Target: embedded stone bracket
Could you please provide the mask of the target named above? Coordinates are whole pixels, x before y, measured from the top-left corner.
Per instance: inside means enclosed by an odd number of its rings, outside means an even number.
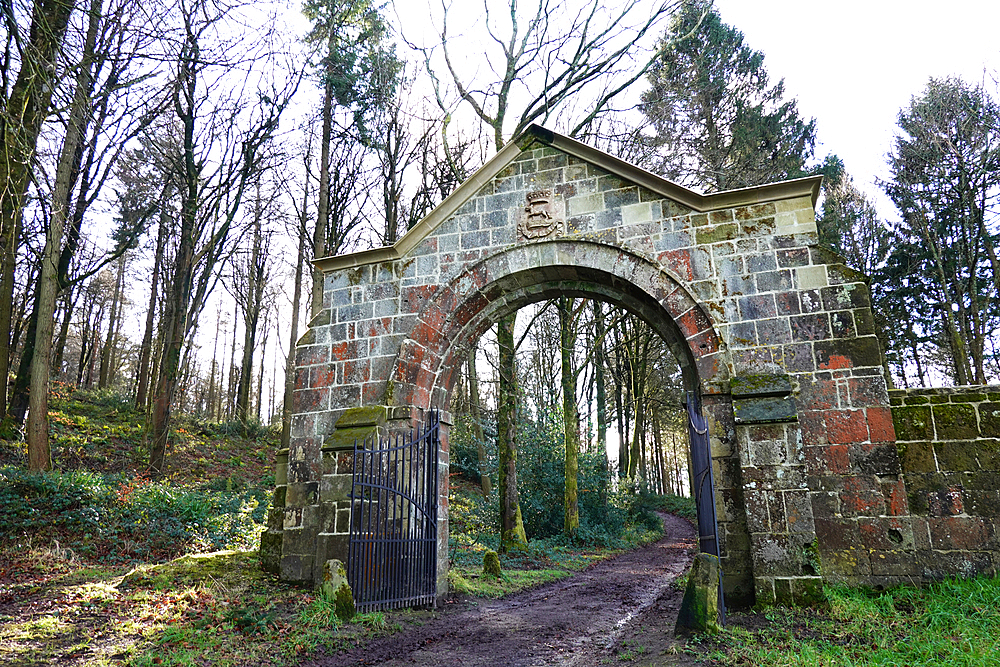
[[[792,388],[788,375],[778,374],[766,374],[762,375],[742,376],[734,377],[731,381],[731,387],[736,425],[793,422],[798,420],[795,403],[791,396]]]

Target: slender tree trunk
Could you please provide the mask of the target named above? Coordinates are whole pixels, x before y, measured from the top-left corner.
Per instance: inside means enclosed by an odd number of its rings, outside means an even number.
[[[110,386],[113,373],[115,343],[119,322],[119,304],[122,299],[122,284],[124,279],[125,259],[123,255],[119,262],[119,269],[117,274],[112,298],[107,335],[101,358],[98,388],[104,389]]]
[[[54,347],[53,368],[56,374],[63,375],[63,367],[65,356],[65,351],[70,323],[79,291],[71,288],[63,294],[64,305],[59,333]]]
[[[499,363],[497,424],[498,432],[497,441],[499,457],[499,485],[501,524],[500,552],[505,553],[510,549],[525,547],[527,543],[518,497],[517,484],[517,453],[516,432],[517,418],[516,351],[513,344],[516,313],[498,320],[498,333]]]
[[[161,208],[152,275],[150,281],[150,295],[137,370],[138,378],[135,406],[140,410],[144,410],[147,404],[151,372],[151,351],[158,295],[159,275],[162,268],[166,244],[169,219],[166,206],[169,186],[165,186],[161,194]]]
[[[244,334],[244,341],[236,403],[236,417],[245,428],[248,424],[251,407],[251,389],[253,382],[253,360],[260,314],[263,283],[264,278],[261,263],[261,219],[259,192],[255,205],[253,240],[251,255],[247,268],[246,300],[243,304]]]
[[[483,432],[481,420],[479,387],[476,363],[477,346],[473,345],[469,353],[467,362],[469,383],[468,388],[468,406],[473,426],[473,433],[477,443],[478,467],[481,479],[481,486],[484,498],[488,498],[492,487],[490,478],[486,468],[486,457]]]
[[[564,533],[573,537],[579,529],[578,477],[579,461],[579,420],[576,395],[577,383],[573,361],[576,339],[573,320],[573,300],[565,297],[559,297],[557,306],[560,330],[561,366],[561,384],[563,400],[563,425],[565,449],[564,474]]]
[[[48,393],[51,370],[51,353],[56,301],[58,294],[58,269],[64,229],[67,218],[67,205],[72,191],[75,160],[86,124],[85,115],[90,94],[90,62],[100,21],[100,1],[93,0],[90,7],[88,30],[84,46],[84,59],[81,63],[63,145],[61,150],[52,197],[53,208],[43,250],[36,307],[37,326],[31,363],[31,375],[29,397],[29,417],[26,432],[29,470],[38,471],[52,469],[51,452],[49,444]]]
[[[607,402],[606,393],[604,341],[606,332],[602,304],[598,301],[593,301],[596,331],[596,348],[594,357],[596,394],[597,441],[599,450],[603,456],[607,457]]]
[[[295,350],[297,339],[303,272],[303,265],[306,235],[306,220],[307,210],[304,200],[299,230],[299,242],[295,269],[294,288],[292,299],[292,309],[288,355],[286,359],[282,414],[281,449],[287,449],[290,444],[290,432],[292,409],[292,401],[295,379]],[[304,196],[308,199],[308,187]]]
[[[263,336],[261,343],[261,354],[257,390],[256,413],[256,419],[257,423],[261,423],[261,407],[263,396],[263,389],[266,349],[268,338],[268,318],[265,317]]]
[[[327,231],[330,215],[330,146],[332,130],[333,91],[332,74],[328,72],[324,89],[321,140],[321,162],[316,225],[313,237],[313,259],[326,255]],[[322,309],[323,295],[323,272],[316,267],[312,267],[311,317],[315,317]],[[335,42],[335,34],[331,29],[328,48],[333,49]]]

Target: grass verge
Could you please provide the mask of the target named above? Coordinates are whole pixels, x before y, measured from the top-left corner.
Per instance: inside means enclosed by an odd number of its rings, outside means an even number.
[[[828,587],[829,608],[825,609],[777,608],[730,616],[730,627],[717,637],[700,639],[688,644],[688,649],[714,664],[736,667],[747,665],[826,667],[985,667],[1000,664],[1000,578],[980,578],[944,581],[921,588],[900,587],[885,591]]]

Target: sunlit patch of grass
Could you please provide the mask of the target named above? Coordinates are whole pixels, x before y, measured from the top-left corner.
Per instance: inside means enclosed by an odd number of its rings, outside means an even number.
[[[452,590],[477,597],[498,598],[509,594],[570,576],[580,569],[510,570],[504,571],[499,579],[479,572],[463,569],[453,568],[449,573],[449,585]]]
[[[737,627],[728,627],[718,639],[705,640],[700,646],[706,657],[725,665],[763,664],[776,666],[811,665],[830,667],[926,667],[935,666],[982,667],[996,665],[1000,641],[1000,578],[980,578],[944,581],[923,588],[900,587],[885,591],[828,587],[829,608],[824,610],[771,608],[764,613],[768,623],[761,629],[750,631]]]

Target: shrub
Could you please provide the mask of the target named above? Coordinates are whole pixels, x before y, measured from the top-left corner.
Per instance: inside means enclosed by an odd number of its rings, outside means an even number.
[[[106,563],[114,563],[171,558],[187,552],[227,549],[254,549],[264,524],[269,498],[264,489],[248,489],[240,492],[185,490],[127,475],[101,475],[84,472],[37,474],[17,468],[0,468],[0,541],[9,542],[28,534],[57,539],[82,557]]]

